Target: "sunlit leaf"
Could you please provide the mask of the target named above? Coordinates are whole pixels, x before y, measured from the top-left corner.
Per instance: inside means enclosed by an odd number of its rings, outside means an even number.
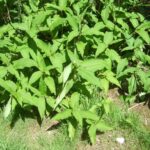
[[[55,108],[60,104],[63,99],[72,87],[74,83],[73,80],[70,80],[66,82],[65,86],[64,86],[62,91],[58,97],[57,97],[56,101]]]
[[[55,94],[56,94],[56,89],[54,79],[51,77],[49,76],[44,79],[45,83],[48,87],[51,92]]]

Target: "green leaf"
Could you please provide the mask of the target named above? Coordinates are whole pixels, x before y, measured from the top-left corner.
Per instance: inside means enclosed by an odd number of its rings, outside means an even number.
[[[59,0],[59,5],[63,10],[67,5],[67,1],[69,0]]]
[[[116,85],[119,87],[121,87],[120,83],[119,82],[114,76],[114,74],[110,71],[109,71],[105,72],[105,73],[107,80]]]
[[[105,43],[99,43],[97,48],[96,52],[95,56],[96,54],[96,57],[105,51],[107,47]]]
[[[70,63],[69,65],[64,68],[63,75],[63,84],[65,84],[69,77],[71,73],[72,69],[72,64]]]
[[[32,84],[36,82],[38,80],[39,80],[42,75],[42,72],[41,71],[37,71],[33,73],[29,80],[29,83]]]
[[[67,20],[73,31],[77,31],[78,29],[78,23],[76,17],[68,13],[67,14]]]
[[[7,67],[0,66],[0,78],[4,78],[2,77],[6,76],[7,72]]]
[[[106,45],[110,45],[113,41],[113,32],[106,32],[104,36],[104,42]]]
[[[62,11],[62,9],[58,6],[51,3],[47,3],[46,6],[47,10],[54,10],[52,9]]]
[[[61,24],[62,26],[65,21],[65,19],[60,17],[59,15],[55,15],[53,18],[53,21],[51,17],[50,16],[47,20],[47,24],[51,31],[55,30],[56,29],[57,29]]]
[[[8,72],[13,75],[18,79],[20,80],[20,76],[18,70],[17,70],[12,66],[14,65],[9,65],[7,68]]]
[[[88,128],[88,132],[90,139],[90,140],[93,145],[96,141],[96,126],[95,125],[91,125],[89,129]]]
[[[39,90],[41,93],[41,94],[45,95],[47,91],[47,87],[44,81],[43,77],[41,77],[39,83]]]
[[[64,110],[64,111],[57,114],[51,119],[53,120],[63,120],[68,118],[72,116],[72,110],[71,109],[68,109]]]
[[[104,99],[102,103],[106,114],[108,114],[110,111],[110,106],[111,100],[109,99]]]
[[[85,69],[86,68],[80,67],[78,69],[78,73],[80,76],[91,84],[95,85],[99,87],[100,85],[99,79],[94,75],[95,74],[90,71]]]
[[[72,52],[71,50],[67,50],[67,52],[72,63],[75,64],[79,65],[81,62],[79,59],[78,55],[77,54]]]
[[[57,96],[56,103],[54,109],[58,106],[66,95],[72,87],[74,83],[73,80],[70,80],[66,82],[65,86],[64,86],[62,91],[58,97]]]
[[[136,77],[135,79],[134,75],[132,75],[131,78],[128,79],[128,89],[129,95],[130,95],[134,94],[132,93],[136,91]]]
[[[45,72],[46,68],[46,66],[44,58],[41,53],[38,52],[37,55],[36,59],[37,59],[38,66],[41,71],[41,72]]]
[[[136,30],[136,31],[143,39],[147,44],[150,44],[150,37],[148,32],[142,29],[140,30]]]
[[[51,62],[54,68],[55,67],[59,73],[62,73],[63,69],[63,64],[66,60],[65,57],[65,53],[61,54],[63,53],[56,53],[50,57]]]
[[[52,77],[48,76],[49,77],[45,77],[44,82],[45,80],[45,83],[49,89],[52,93],[56,94],[56,89],[54,79]]]
[[[81,41],[80,41],[76,43],[77,49],[78,51],[81,55],[83,58],[85,47],[86,47],[86,43],[85,43]]]
[[[140,24],[140,26],[138,26],[137,30],[144,30],[149,29],[150,25],[150,21],[144,19],[144,16],[143,18],[143,23]]]
[[[70,32],[68,36],[68,41],[67,39],[68,43],[73,40],[73,39],[79,35],[79,32],[77,30],[73,30],[75,31]]]
[[[32,87],[33,86],[28,85],[28,87],[31,91],[32,92],[36,95],[39,96],[41,96],[41,92],[36,88]]]
[[[97,22],[94,27],[94,29],[98,31],[104,28],[105,28],[105,26],[103,22]]]
[[[5,64],[9,65],[10,63],[10,58],[6,55],[8,54],[2,54],[1,52],[0,56],[0,60],[1,60],[3,64]],[[2,48],[4,47],[3,45]],[[1,48],[1,44],[0,46]],[[1,42],[1,41],[0,40],[0,42]],[[4,45],[5,45],[5,44],[4,43]]]
[[[68,124],[68,128],[69,136],[71,139],[72,141],[75,135],[75,127],[74,127],[72,122],[69,121]]]
[[[105,93],[108,93],[109,87],[109,81],[107,79],[103,78],[104,79],[100,79],[100,86],[102,90],[104,90]]]
[[[124,70],[124,71],[119,74],[119,76],[117,76],[118,78],[124,76],[124,75],[128,75],[130,72],[132,74],[137,71],[137,68],[135,67],[130,67]]]
[[[110,11],[109,7],[107,6],[105,6],[101,12],[101,14],[102,20],[106,23],[109,17]]]
[[[40,0],[29,0],[29,4],[31,8],[34,12],[38,10],[38,6],[40,2]]]
[[[23,69],[27,67],[29,68],[32,67],[37,67],[37,66],[36,62],[31,59],[26,58],[23,58],[13,61],[13,65],[15,69]]]
[[[123,29],[127,29],[127,31],[129,31],[129,27],[127,23],[121,18],[117,18],[116,22],[117,20],[117,23],[121,25]]]
[[[138,27],[139,23],[137,19],[135,18],[131,18],[130,21],[132,24],[134,28]]]
[[[126,59],[127,58],[123,59],[118,63],[117,68],[117,76],[121,73],[128,64],[128,60]]]
[[[55,104],[55,99],[53,97],[49,96],[47,97],[46,98],[46,103],[52,108],[54,108]]]
[[[45,115],[46,107],[46,103],[44,98],[42,97],[41,97],[36,100],[36,101],[38,109],[41,119],[43,119]]]
[[[109,20],[105,23],[107,28],[113,31],[115,27],[116,30],[117,28],[117,27],[114,23]]]
[[[4,108],[4,112],[3,115],[5,119],[8,117],[11,112],[11,102],[12,100],[11,97]]]
[[[15,98],[12,97],[11,104],[11,111],[14,111],[16,107],[18,104]]]
[[[15,93],[16,95],[15,91],[16,93],[17,88],[16,84],[12,81],[10,80],[6,80],[6,81],[2,79],[0,79],[0,86],[2,87],[9,92],[14,95]]]
[[[80,66],[88,71],[95,72],[99,70],[103,70],[105,67],[105,62],[103,60],[99,59],[86,59],[88,60],[85,59],[81,64]]]
[[[103,32],[100,32],[98,28],[95,27],[95,26],[91,28],[87,25],[84,25],[82,29],[82,35],[84,36],[88,36],[92,35],[90,36],[94,35],[101,36],[99,35],[103,36]]]
[[[74,108],[72,112],[73,115],[79,124],[81,128],[83,125],[83,120],[82,115],[81,115],[79,110],[76,108]],[[78,107],[79,107],[79,106],[78,105]]]
[[[37,25],[39,25],[39,26],[46,20],[49,15],[49,12],[45,10],[46,11],[38,11],[35,15],[34,13],[34,17],[32,23],[32,28],[36,28],[38,30],[39,29]],[[41,28],[40,27],[40,29],[41,29]]]
[[[112,60],[114,60],[118,63],[120,63],[121,59],[119,54],[114,50],[110,49],[107,49],[106,52],[105,52],[108,57]]]
[[[99,120],[99,116],[92,112],[88,111],[82,111],[81,109],[80,113],[81,117],[87,119],[94,120],[95,121]]]
[[[108,126],[107,124],[102,121],[100,121],[96,124],[96,128],[100,131],[105,131],[112,130],[112,127]]]
[[[52,55],[51,54],[51,48],[49,44],[39,39],[34,37],[33,39],[35,42],[37,46],[41,51],[42,52],[43,52],[48,56]]]
[[[80,94],[78,92],[74,92],[71,96],[70,101],[70,105],[72,109],[79,107]]]

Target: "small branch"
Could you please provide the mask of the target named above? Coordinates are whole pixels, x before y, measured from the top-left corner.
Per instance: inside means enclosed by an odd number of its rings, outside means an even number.
[[[128,111],[129,111],[134,108],[139,106],[140,105],[145,104],[145,102],[141,102],[141,103],[136,104],[129,108],[128,107]]]
[[[7,4],[7,0],[5,4],[7,12],[8,21],[11,22],[10,12]]]

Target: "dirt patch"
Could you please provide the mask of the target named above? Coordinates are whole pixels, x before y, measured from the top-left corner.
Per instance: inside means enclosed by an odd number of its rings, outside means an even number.
[[[133,104],[129,109],[129,111],[131,111],[137,114],[137,116],[138,114],[140,118],[143,123],[143,124],[146,128],[147,129],[150,131],[150,112],[149,105],[144,103],[135,104],[137,103]]]
[[[97,135],[96,140],[96,144],[92,145],[91,145],[85,141],[80,142],[77,147],[77,150],[141,150],[140,144],[138,138],[134,137],[136,136],[132,134],[134,133],[129,131],[131,130],[129,129],[124,130],[122,129],[117,129],[119,130],[115,130],[107,132],[106,132],[103,134],[101,134]],[[138,115],[144,126],[147,130],[148,131],[150,131],[150,110],[148,104],[140,103],[134,103],[128,110],[129,112],[133,112],[134,114]],[[116,87],[115,89],[111,89],[108,94],[108,96],[113,103],[123,110],[126,110],[127,108],[123,102],[119,99],[119,95],[118,90]],[[122,144],[118,143],[115,139],[119,137],[123,137],[125,140],[126,141]]]
[[[130,133],[124,130],[112,130],[114,131],[107,132],[103,134],[97,136],[96,140],[96,144],[92,145],[90,145],[86,143],[82,142],[82,144],[81,142],[77,149],[78,150],[141,150],[139,149],[138,149],[137,144],[134,144],[138,142],[136,138],[135,140]],[[116,137],[117,138],[119,137],[123,137],[125,140],[124,144],[121,144],[116,141]]]

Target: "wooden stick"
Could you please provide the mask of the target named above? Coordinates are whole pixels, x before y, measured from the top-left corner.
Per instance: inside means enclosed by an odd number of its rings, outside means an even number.
[[[128,107],[128,111],[140,105],[145,103],[146,102],[142,102],[137,104],[136,104],[133,106],[129,108]]]

